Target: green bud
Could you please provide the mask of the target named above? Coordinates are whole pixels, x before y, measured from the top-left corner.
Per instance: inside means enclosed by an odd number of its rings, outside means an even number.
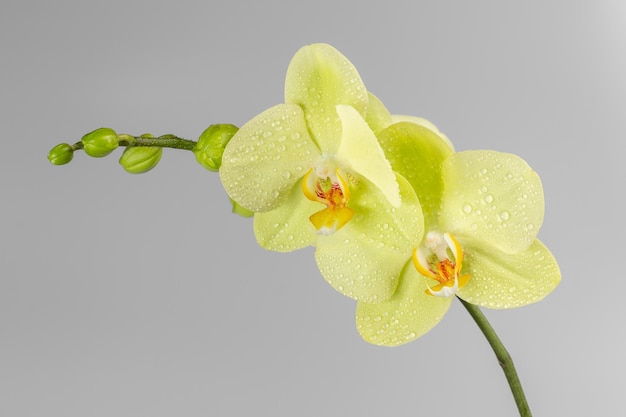
[[[103,157],[109,154],[119,146],[119,138],[115,131],[109,128],[100,128],[83,136],[81,140],[83,144],[85,153],[93,157]]]
[[[156,166],[160,160],[162,155],[162,147],[153,147],[137,146],[135,147],[129,147],[124,151],[119,160],[119,162],[126,171],[133,174],[138,174],[147,172]]]
[[[73,154],[74,150],[72,146],[66,143],[61,143],[52,148],[48,154],[48,158],[51,163],[55,165],[63,165],[69,163],[73,158]]]
[[[254,214],[254,212],[240,205],[231,198],[230,201],[232,205],[232,212],[239,215],[239,216],[246,217],[252,217]]]
[[[193,150],[197,160],[202,166],[211,171],[218,171],[221,165],[223,152],[228,143],[238,130],[236,126],[229,124],[214,124],[207,128],[200,136],[198,141]]]

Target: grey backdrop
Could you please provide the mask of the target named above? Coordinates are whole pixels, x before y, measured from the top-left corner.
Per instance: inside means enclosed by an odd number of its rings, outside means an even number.
[[[358,2],[326,1],[32,1],[7,0],[0,7],[0,130],[0,416],[392,416],[517,415],[503,374],[484,338],[458,302],[435,330],[415,342],[394,349],[371,346],[361,340],[353,325],[354,302],[333,291],[316,270],[311,249],[287,255],[265,252],[255,244],[250,221],[233,216],[216,175],[202,169],[189,152],[166,151],[158,168],[146,175],[130,176],[116,164],[120,153],[98,160],[79,153],[69,166],[49,166],[45,155],[56,142],[76,142],[83,134],[104,125],[126,133],[173,133],[194,139],[212,122],[240,124],[281,100],[286,66],[298,48],[311,42],[331,42],[357,66],[368,88],[379,96],[393,113],[408,113],[428,118],[452,139],[458,150],[486,148],[521,154],[541,175],[546,195],[546,217],[539,236],[559,260],[564,280],[545,301],[522,309],[485,312],[513,356],[533,411],[538,416],[618,415],[622,409],[625,384],[624,297],[624,124],[626,104],[626,4],[622,1],[405,1]]]

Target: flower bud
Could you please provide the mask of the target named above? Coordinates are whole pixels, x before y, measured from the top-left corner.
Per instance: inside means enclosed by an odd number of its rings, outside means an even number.
[[[52,148],[48,154],[48,158],[51,163],[55,165],[63,165],[69,163],[73,158],[73,154],[74,150],[72,146],[66,143],[61,143]]]
[[[232,205],[232,212],[242,217],[252,217],[254,214],[254,212],[240,205],[235,201],[231,198],[230,201]]]
[[[136,146],[134,147],[129,147],[124,151],[119,160],[120,165],[128,172],[134,174],[138,174],[146,172],[150,170],[156,166],[160,160],[162,155],[162,147],[154,147]]]
[[[229,124],[214,124],[209,127],[201,134],[197,143],[193,151],[199,163],[208,170],[213,171],[218,171],[221,165],[223,152],[226,146],[230,140],[238,130],[236,126]]]
[[[81,140],[83,144],[85,153],[93,157],[103,157],[109,154],[119,146],[119,138],[115,131],[109,128],[100,128],[83,136]]]

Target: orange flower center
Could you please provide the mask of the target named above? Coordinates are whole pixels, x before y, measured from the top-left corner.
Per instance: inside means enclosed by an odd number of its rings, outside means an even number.
[[[310,216],[310,220],[316,229],[320,234],[331,234],[343,227],[353,217],[353,210],[346,206],[348,202],[350,193],[348,184],[342,176],[338,168],[327,175],[320,175],[317,171],[312,168],[304,177],[302,184],[303,193],[309,200],[318,202],[324,204],[326,208]]]
[[[442,297],[451,297],[461,288],[466,285],[470,278],[469,274],[460,275],[463,258],[463,250],[460,244],[452,235],[447,233],[442,234],[435,232],[429,232],[426,237],[424,244],[415,249],[413,255],[413,261],[416,268],[421,275],[432,279],[438,282],[436,286],[426,288],[426,293],[430,295]]]

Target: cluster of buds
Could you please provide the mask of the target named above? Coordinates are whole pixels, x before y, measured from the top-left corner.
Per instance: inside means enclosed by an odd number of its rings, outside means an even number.
[[[183,149],[192,151],[200,164],[208,170],[216,172],[221,167],[222,155],[227,144],[238,130],[236,126],[229,124],[215,124],[206,129],[200,136],[197,142],[179,138],[173,135],[164,135],[156,138],[151,134],[143,134],[137,137],[127,134],[118,134],[113,129],[104,127],[85,134],[80,141],[72,145],[65,143],[57,144],[48,154],[48,160],[55,165],[65,165],[71,161],[76,150],[83,149],[86,154],[92,157],[99,158],[107,156],[120,146],[126,147],[119,160],[120,165],[129,173],[136,174],[148,172],[158,164],[162,156],[164,147]]]

